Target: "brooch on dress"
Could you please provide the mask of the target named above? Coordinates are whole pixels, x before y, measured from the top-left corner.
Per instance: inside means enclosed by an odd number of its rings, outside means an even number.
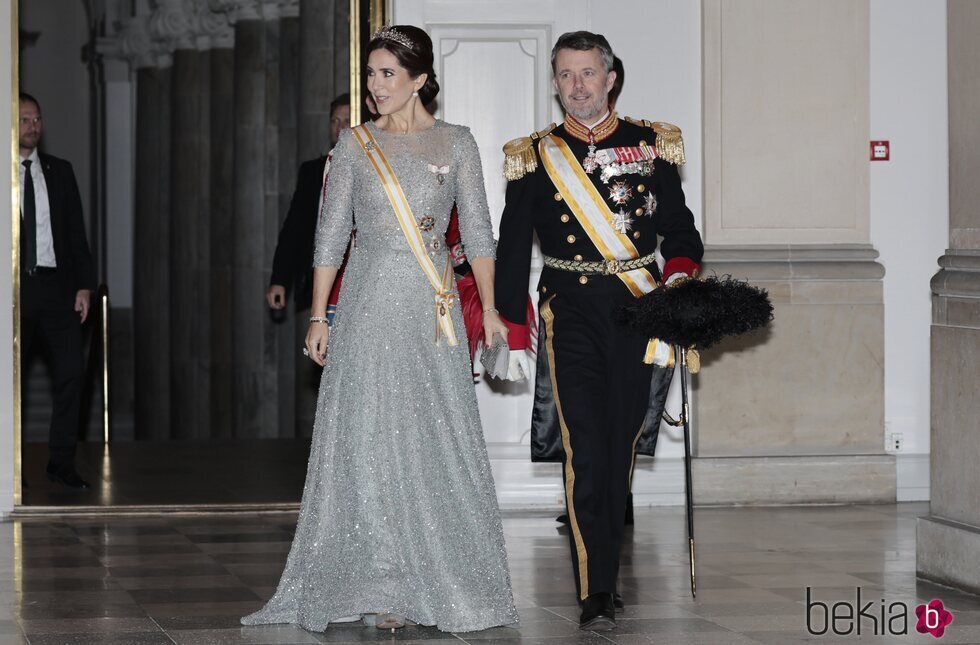
[[[419,220],[418,225],[419,229],[424,232],[429,232],[433,229],[435,225],[435,221],[433,217],[427,215]]]
[[[433,256],[443,249],[444,241],[438,237],[434,237],[430,239],[428,244],[429,250],[428,252],[430,256]]]
[[[450,172],[450,166],[448,165],[438,166],[433,164],[429,164],[428,167],[429,172],[435,174],[439,184],[443,184],[445,180],[445,176]]]

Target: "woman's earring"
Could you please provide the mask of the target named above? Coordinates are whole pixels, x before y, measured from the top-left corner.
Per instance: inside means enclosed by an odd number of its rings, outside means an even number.
[[[414,97],[418,97],[419,95],[418,91],[416,90],[417,91],[413,91],[412,96]]]

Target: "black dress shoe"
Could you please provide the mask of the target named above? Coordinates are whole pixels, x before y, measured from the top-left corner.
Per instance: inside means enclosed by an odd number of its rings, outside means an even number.
[[[47,470],[47,476],[50,482],[59,483],[67,487],[83,490],[90,488],[90,484],[79,475],[72,467],[71,469]]]
[[[582,611],[580,619],[580,629],[590,631],[609,631],[616,627],[614,602],[612,593],[599,593],[588,596],[582,603]]]
[[[614,606],[617,610],[620,609],[624,609],[625,605],[623,598],[620,593],[613,593],[613,602]]]

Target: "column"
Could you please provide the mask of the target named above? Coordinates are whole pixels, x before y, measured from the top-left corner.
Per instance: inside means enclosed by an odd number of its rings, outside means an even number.
[[[211,359],[211,437],[228,438],[232,437],[233,415],[232,389],[233,373],[232,358],[234,351],[232,328],[234,317],[232,306],[232,261],[234,173],[234,68],[233,31],[229,27],[229,33],[210,54],[211,73],[210,120],[211,143],[210,147],[211,179],[210,202],[210,281],[211,303],[210,331]]]
[[[174,52],[173,80],[174,86],[172,143],[170,160],[173,185],[171,208],[170,266],[172,438],[185,439],[208,437],[210,430],[210,394],[209,389],[210,345],[208,336],[201,332],[210,328],[210,203],[209,109],[210,75],[209,52],[182,47]]]
[[[980,185],[975,181],[980,165],[976,152],[980,143],[980,125],[975,117],[980,109],[980,80],[976,73],[980,60],[980,45],[974,37],[980,27],[980,6],[968,0],[948,0],[947,13],[949,132],[949,249],[939,261],[941,269],[932,279],[933,321],[931,344],[931,403],[930,508],[928,517],[920,518],[917,529],[917,577],[980,594],[980,471],[977,467],[980,407],[976,393],[980,375],[980,211],[976,206],[980,197]]]
[[[133,19],[131,38],[122,40],[124,50],[128,47],[133,54],[137,71],[136,161],[133,236],[133,296],[135,435],[137,439],[164,440],[169,438],[171,417],[170,340],[170,256],[168,251],[170,238],[170,152],[172,76],[172,59],[167,55],[153,50],[145,30],[145,20]]]
[[[703,7],[704,99],[705,271],[741,277],[769,290],[776,317],[770,329],[705,351],[705,370],[697,377],[695,495],[699,503],[884,502],[895,500],[895,464],[883,447],[883,269],[870,242],[868,143],[869,137],[869,11],[867,1],[829,0],[818,5],[804,1],[731,3],[705,0]]]
[[[215,14],[205,5],[187,0],[160,0],[149,21],[151,35],[173,49],[173,123],[170,156],[172,182],[170,258],[172,437],[178,439],[211,438],[211,313],[211,165],[211,47],[213,38],[228,36],[227,16]]]
[[[101,130],[103,145],[97,148],[104,175],[105,239],[105,281],[109,290],[109,332],[111,436],[113,441],[134,439],[134,340],[133,336],[134,224],[134,178],[136,174],[136,68],[139,58],[123,50],[122,40],[133,27],[123,22],[108,34],[102,34],[95,40],[95,49],[99,56],[103,117],[103,122],[112,125]],[[93,413],[101,414],[101,388],[94,388]],[[101,425],[101,417],[96,425],[90,425],[90,437]]]
[[[234,213],[232,227],[232,300],[233,322],[231,326],[233,347],[233,433],[236,438],[275,437],[278,433],[278,363],[277,330],[262,295],[268,279],[269,252],[278,229],[277,130],[278,94],[276,77],[268,72],[278,72],[278,21],[267,20],[262,4],[254,3],[240,8],[235,25],[234,76]]]
[[[300,112],[297,116],[298,144],[297,153],[299,162],[311,160],[329,151],[329,105],[336,96],[349,90],[349,3],[324,0],[300,0],[298,104]],[[296,428],[298,436],[311,436],[321,369],[305,358],[296,362],[295,383]],[[308,329],[308,310],[298,313],[295,325],[296,345],[302,343]]]
[[[279,80],[278,173],[277,229],[275,233],[267,237],[266,272],[266,283],[271,272],[278,230],[286,216],[295,186],[298,166],[297,151],[298,146],[299,56],[300,31],[299,6],[298,1],[282,7],[282,13],[279,22],[279,51],[277,76]],[[300,395],[297,370],[303,368],[303,362],[311,362],[299,353],[306,331],[300,332],[293,300],[275,319],[277,326],[277,342],[280,347],[278,368],[279,378],[279,437],[296,436],[298,429],[297,420],[300,409]],[[298,319],[305,320],[306,316],[300,315]]]
[[[300,0],[299,68],[300,72],[299,89],[299,156],[301,160],[311,159],[325,153],[329,143],[329,105],[336,96],[349,90],[349,48],[343,45],[349,42],[349,3],[326,0]]]

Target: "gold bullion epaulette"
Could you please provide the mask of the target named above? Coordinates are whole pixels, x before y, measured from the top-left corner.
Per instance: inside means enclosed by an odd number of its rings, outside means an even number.
[[[653,129],[656,135],[655,146],[659,157],[676,165],[682,165],[686,162],[683,141],[680,128],[675,125],[664,122],[654,122],[624,117],[626,121],[635,125]]]
[[[538,164],[537,155],[535,151],[535,145],[538,140],[548,134],[557,126],[552,122],[547,128],[533,133],[529,136],[516,138],[510,141],[502,147],[505,155],[504,168],[504,176],[509,181],[520,179],[527,174],[535,171]]]

